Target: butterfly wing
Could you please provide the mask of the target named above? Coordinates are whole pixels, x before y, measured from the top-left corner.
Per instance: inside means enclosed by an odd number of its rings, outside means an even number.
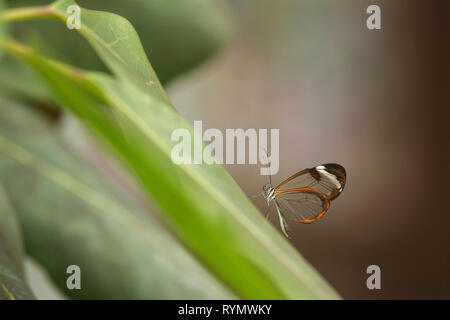
[[[311,223],[321,218],[327,211],[329,209],[330,203],[327,197],[322,193],[314,189],[308,188],[302,188],[298,189],[294,189],[286,191],[282,191],[276,195],[276,200],[281,212],[285,214],[289,219],[299,222],[306,223]]]
[[[291,176],[275,188],[275,192],[280,192],[290,190],[304,188],[309,188],[314,189],[325,195],[330,201],[338,197],[342,192],[344,188],[346,180],[346,173],[345,168],[338,164],[330,163],[314,167],[314,168],[305,169]]]

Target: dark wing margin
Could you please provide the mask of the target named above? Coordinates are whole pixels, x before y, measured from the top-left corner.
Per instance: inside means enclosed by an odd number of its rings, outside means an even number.
[[[275,188],[276,192],[284,191],[303,188],[312,188],[322,193],[331,201],[338,197],[343,191],[346,181],[346,172],[343,166],[333,163],[328,163],[311,168],[302,170],[288,178]]]
[[[294,189],[279,191],[275,197],[276,202],[279,206],[281,211],[289,214],[290,219],[298,222],[307,223],[311,223],[321,218],[327,211],[329,209],[330,203],[327,197],[321,192],[311,188],[300,188],[298,189]]]

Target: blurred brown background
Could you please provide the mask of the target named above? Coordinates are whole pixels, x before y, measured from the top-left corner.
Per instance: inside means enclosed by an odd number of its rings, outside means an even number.
[[[224,50],[199,69],[170,84],[169,93],[178,109],[190,120],[203,120],[203,128],[280,128],[280,171],[273,179],[275,184],[301,169],[329,162],[344,164],[348,175],[345,191],[322,220],[311,225],[292,224],[293,244],[324,276],[344,298],[369,299],[450,298],[450,266],[449,241],[450,213],[448,207],[449,147],[447,126],[449,122],[448,78],[449,6],[447,1],[286,0],[282,1],[260,0],[249,1],[229,0],[237,20],[236,36]],[[259,165],[228,165],[227,169],[249,195],[257,194],[267,179],[259,174]],[[382,29],[373,31],[366,28],[366,8],[371,4],[380,5]],[[372,264],[381,266],[381,290],[368,290],[366,286],[366,268]],[[253,201],[262,211],[266,205],[262,198]],[[273,224],[279,229],[277,220],[272,217]]]

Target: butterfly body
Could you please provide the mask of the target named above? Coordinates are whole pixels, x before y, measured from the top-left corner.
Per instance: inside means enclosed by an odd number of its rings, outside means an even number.
[[[263,197],[266,199],[268,206],[271,201],[275,200],[275,196],[276,192],[274,187],[269,183],[263,186]]]
[[[289,231],[286,216],[297,222],[306,223],[311,223],[323,217],[330,207],[330,202],[335,199],[342,193],[346,180],[346,173],[344,168],[340,164],[329,163],[306,169],[298,172],[282,182],[277,187],[273,187],[271,183],[264,185],[262,195],[266,199],[268,206],[266,217],[270,214],[272,208],[275,208],[280,220],[281,227],[284,234],[289,238]]]

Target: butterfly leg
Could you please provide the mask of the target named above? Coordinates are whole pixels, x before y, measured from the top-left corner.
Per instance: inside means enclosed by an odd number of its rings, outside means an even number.
[[[261,192],[257,194],[252,196],[246,196],[250,199],[256,198],[262,196],[264,197],[264,194],[265,193]]]
[[[267,219],[269,215],[270,211],[270,204],[269,204],[265,212],[265,218]]]
[[[281,211],[277,202],[275,200],[275,205],[278,213],[280,222],[280,226],[284,234],[287,238],[290,238],[289,234],[290,234],[288,225],[286,220],[284,216],[281,212]]]

